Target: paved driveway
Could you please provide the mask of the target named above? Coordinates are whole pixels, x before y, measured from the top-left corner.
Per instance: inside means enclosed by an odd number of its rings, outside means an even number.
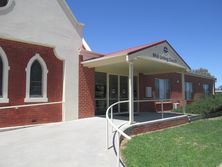
[[[104,118],[95,117],[93,118],[85,119],[63,123],[59,123],[16,130],[10,131],[0,132],[0,167],[114,167],[116,164],[116,157],[112,149],[108,151],[105,148],[105,142],[106,144],[105,135],[106,133],[105,128],[106,122]]]

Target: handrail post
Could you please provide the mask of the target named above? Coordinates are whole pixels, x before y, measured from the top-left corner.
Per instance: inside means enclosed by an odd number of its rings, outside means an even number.
[[[186,112],[186,102],[187,104],[186,100],[183,100],[183,113],[185,116]]]
[[[161,99],[161,110],[162,120],[164,118],[163,111],[163,99]]]
[[[109,148],[109,123],[107,118],[106,123],[106,145],[108,151]]]
[[[113,107],[111,107],[111,120],[113,124]],[[113,131],[113,125],[112,127],[112,133]]]
[[[117,139],[116,143],[117,141],[116,145],[117,144],[116,148],[117,156],[117,167],[120,167],[120,136],[118,130],[117,132]]]
[[[130,62],[128,62],[129,66],[128,83],[128,91],[129,95],[128,93],[129,98],[128,96],[129,100],[129,123],[130,125],[134,123],[134,89],[133,91],[134,85],[134,69],[133,62],[128,61]]]
[[[185,76],[184,72],[181,73],[181,77],[182,83],[181,82],[182,86],[182,101],[183,105],[182,108],[183,106],[182,110],[183,108],[183,113],[184,115],[186,111],[184,110],[186,110],[186,106],[185,93]]]

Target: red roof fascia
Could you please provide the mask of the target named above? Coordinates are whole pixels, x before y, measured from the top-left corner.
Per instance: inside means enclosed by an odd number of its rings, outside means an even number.
[[[108,56],[112,56],[122,54],[132,54],[134,53],[150,47],[158,45],[164,42],[166,42],[166,40],[163,40],[161,41],[149,44],[142,45],[126,49],[115,52],[108,54],[107,53],[104,57]]]

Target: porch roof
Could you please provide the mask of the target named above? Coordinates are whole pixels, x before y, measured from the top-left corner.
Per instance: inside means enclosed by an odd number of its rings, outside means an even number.
[[[82,64],[86,67],[91,68],[95,68],[95,70],[99,72],[103,72],[128,75],[128,63],[132,61],[134,65],[134,69],[135,73],[155,73],[178,72],[183,72],[189,70],[189,67],[181,57],[176,53],[174,49],[169,49],[171,55],[163,56],[161,55],[162,53],[156,57],[152,53],[156,51],[160,52],[160,48],[158,48],[161,44],[161,49],[166,46],[170,48],[172,48],[171,47],[167,41],[161,41],[159,42],[132,48],[116,52],[106,55],[102,56],[101,54],[96,57],[93,57],[93,59],[89,59],[82,62]],[[176,62],[171,60],[178,59],[178,61]],[[174,54],[174,57],[172,57],[172,54]]]

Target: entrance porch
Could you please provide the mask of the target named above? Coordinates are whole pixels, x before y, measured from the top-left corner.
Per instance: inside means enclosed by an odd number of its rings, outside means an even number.
[[[151,111],[167,110],[168,104],[176,106],[179,104],[182,106],[185,98],[184,91],[184,74],[189,68],[187,65],[169,44],[167,41],[163,41],[150,45],[142,46],[122,51],[108,55],[102,56],[98,58],[90,59],[83,61],[82,66],[95,69],[95,93],[96,115],[105,114],[106,109],[112,104],[119,101],[128,100],[128,105],[125,103],[120,103],[112,107],[114,113],[117,112],[129,112],[129,121],[131,125],[134,121],[134,112]],[[141,104],[135,102],[135,100],[149,100],[153,101]],[[171,78],[173,82],[169,83],[170,74],[177,75],[175,78]],[[162,106],[160,101],[168,99]],[[174,91],[170,90],[175,87],[179,89]]]

